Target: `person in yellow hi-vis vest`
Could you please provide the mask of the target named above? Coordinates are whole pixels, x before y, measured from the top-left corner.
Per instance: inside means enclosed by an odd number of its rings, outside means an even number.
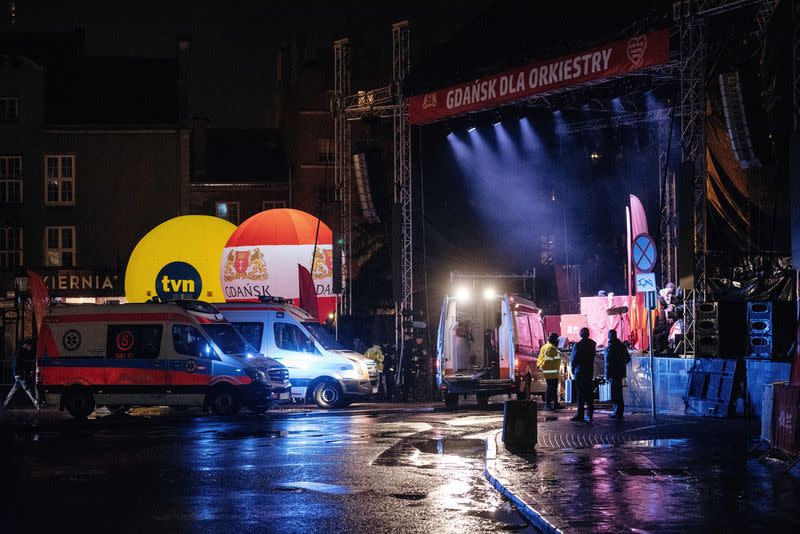
[[[386,400],[386,393],[387,393],[383,370],[384,366],[384,355],[379,345],[376,344],[365,351],[364,355],[375,362],[378,373],[379,387],[378,395]]]
[[[545,395],[545,410],[555,410],[565,408],[558,403],[558,383],[561,359],[557,346],[559,337],[557,333],[551,333],[548,338],[548,342],[542,346],[537,361],[537,366],[543,373],[547,385]]]

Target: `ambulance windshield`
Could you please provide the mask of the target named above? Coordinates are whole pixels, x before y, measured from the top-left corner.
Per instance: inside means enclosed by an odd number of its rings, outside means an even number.
[[[320,345],[327,350],[344,350],[344,348],[339,341],[334,338],[328,331],[324,325],[310,321],[302,323]]]
[[[246,341],[234,328],[231,324],[224,323],[218,324],[204,324],[203,328],[210,337],[225,354],[254,354],[258,352],[255,348]]]

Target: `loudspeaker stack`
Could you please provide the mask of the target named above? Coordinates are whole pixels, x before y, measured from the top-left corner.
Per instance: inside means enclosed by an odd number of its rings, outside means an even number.
[[[696,344],[695,351],[699,356],[714,357],[718,357],[720,353],[719,320],[719,308],[717,302],[703,302],[696,305],[695,326]]]
[[[773,351],[773,306],[771,302],[747,302],[747,318],[749,337],[749,348],[748,357],[759,359],[771,359]]]

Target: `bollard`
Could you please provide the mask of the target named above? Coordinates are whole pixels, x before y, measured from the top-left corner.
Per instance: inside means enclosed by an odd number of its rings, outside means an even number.
[[[502,438],[508,452],[521,454],[535,452],[535,446],[537,442],[537,405],[535,401],[505,400]]]

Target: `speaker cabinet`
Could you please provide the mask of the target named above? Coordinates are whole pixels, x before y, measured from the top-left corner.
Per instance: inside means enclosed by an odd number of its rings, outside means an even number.
[[[752,318],[748,321],[749,325],[749,336],[771,336],[773,332],[772,321],[768,319],[752,319]]]
[[[699,356],[714,357],[720,356],[720,340],[718,335],[700,335],[698,331],[698,335],[696,343],[696,352]]]
[[[772,336],[750,336],[750,352],[749,357],[752,358],[768,359],[772,357],[773,343]]]
[[[773,302],[747,302],[747,310],[748,320],[763,319],[771,320],[773,312]]]

